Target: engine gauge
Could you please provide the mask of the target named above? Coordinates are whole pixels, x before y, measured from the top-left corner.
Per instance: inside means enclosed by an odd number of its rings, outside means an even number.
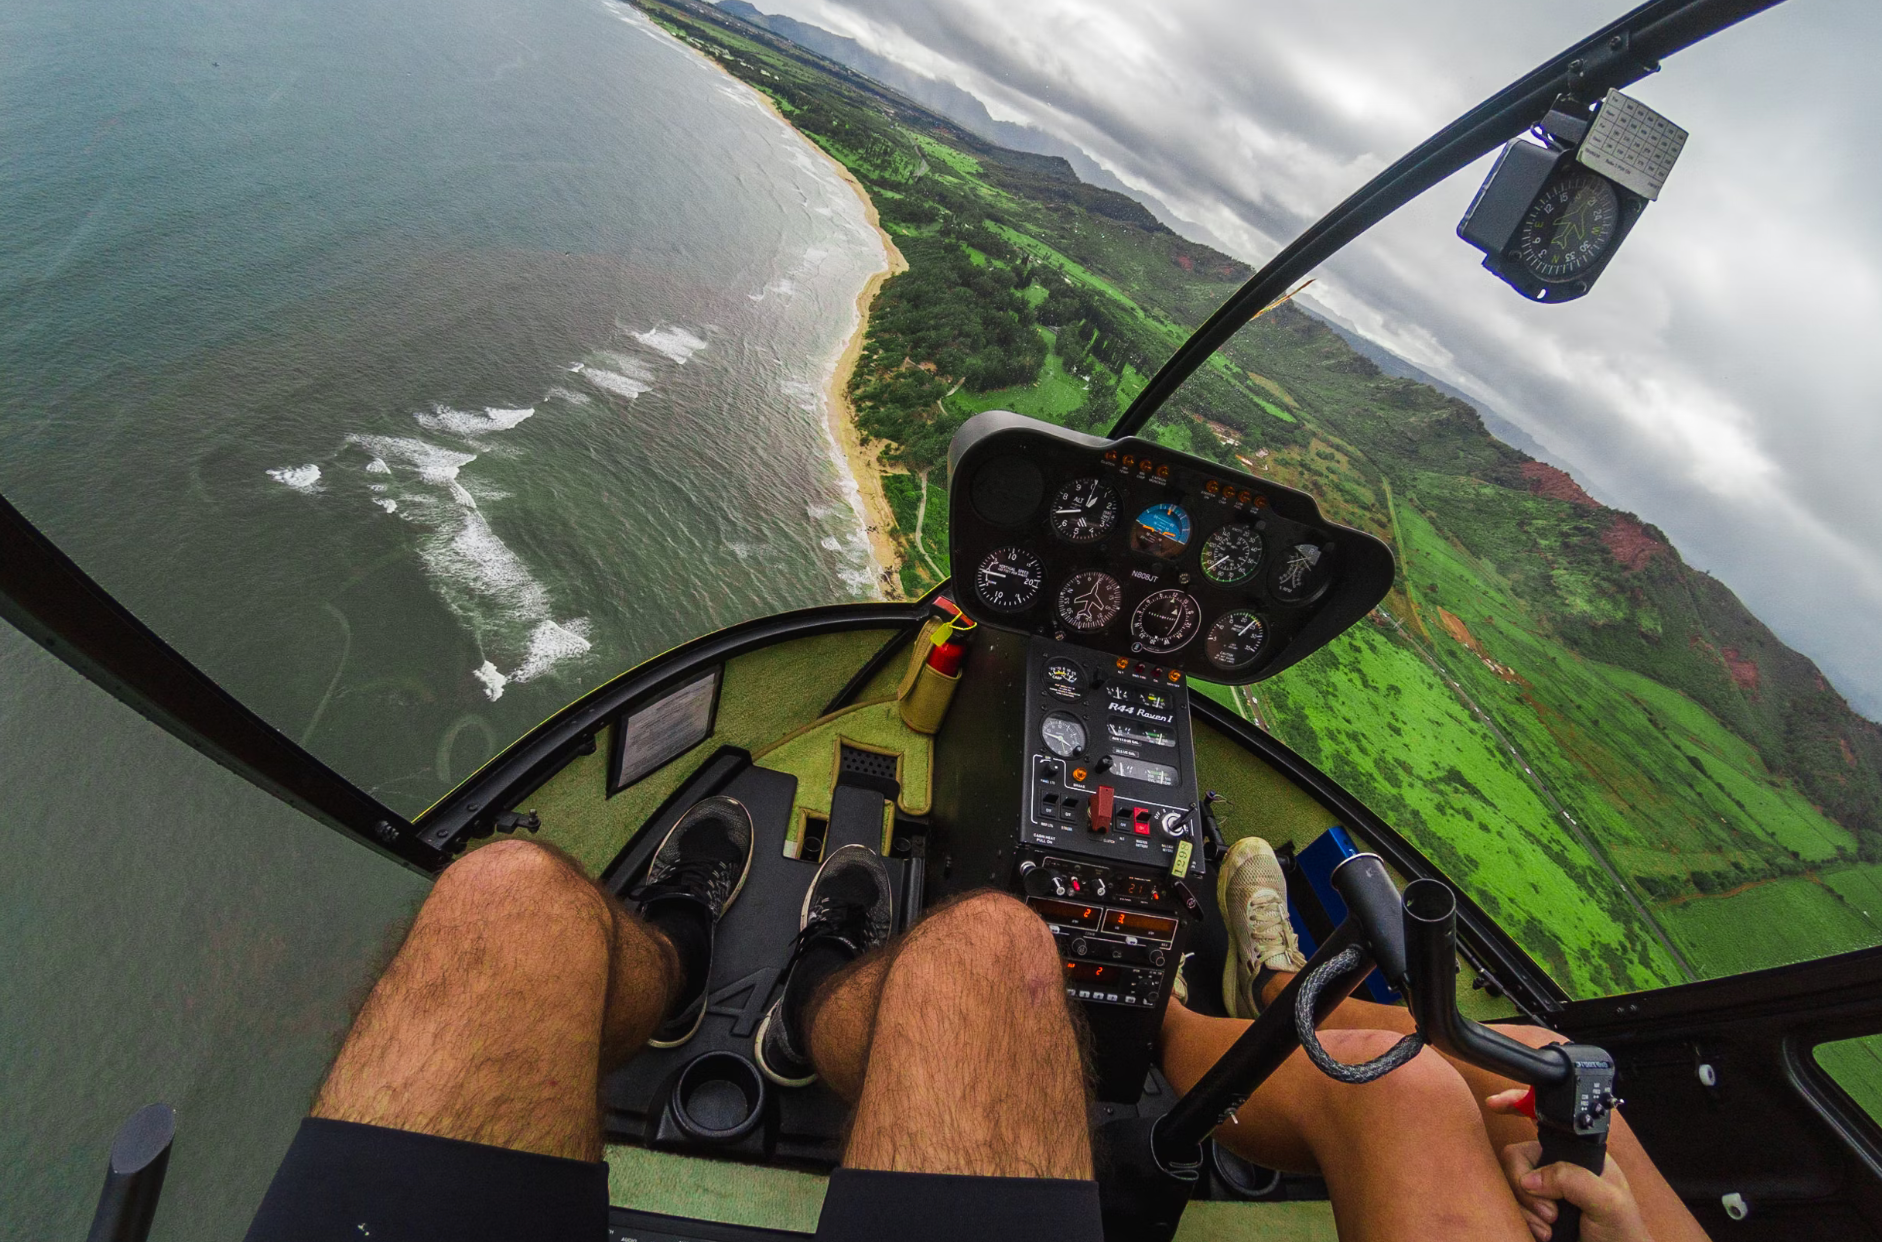
[[[1320,594],[1327,582],[1330,565],[1329,549],[1310,542],[1299,542],[1288,548],[1275,576],[1273,590],[1276,597],[1288,603],[1308,603]]]
[[[1238,671],[1249,667],[1259,655],[1265,642],[1265,626],[1258,614],[1245,610],[1236,610],[1225,614],[1212,625],[1205,638],[1205,654],[1212,664],[1226,671]]]
[[[1211,581],[1226,585],[1241,582],[1255,573],[1261,564],[1263,547],[1260,535],[1253,527],[1244,523],[1233,523],[1217,530],[1206,539],[1201,549],[1200,560],[1203,572]]]
[[[1567,282],[1582,276],[1600,261],[1617,238],[1620,222],[1620,200],[1613,186],[1605,177],[1579,168],[1557,178],[1540,192],[1521,221],[1514,240],[1516,256],[1522,268],[1544,283]]]
[[[1019,547],[1004,547],[989,553],[982,561],[975,574],[975,588],[980,599],[989,607],[1002,612],[1019,612],[1031,606],[1039,596],[1044,576],[1044,568],[1039,557]]]
[[[1166,559],[1176,557],[1188,546],[1192,533],[1192,521],[1188,513],[1180,506],[1170,502],[1151,506],[1138,515],[1132,532],[1131,543],[1134,550]]]
[[[1050,515],[1051,527],[1060,538],[1075,544],[1093,543],[1105,537],[1115,525],[1119,509],[1118,494],[1104,481],[1094,476],[1070,480],[1060,488],[1053,499]]]
[[[1058,596],[1058,609],[1061,619],[1073,629],[1084,632],[1096,631],[1108,625],[1120,610],[1122,602],[1122,587],[1110,574],[1097,570],[1087,570],[1074,575],[1066,581]]]
[[[1139,603],[1131,618],[1130,628],[1137,649],[1156,654],[1173,652],[1188,643],[1194,636],[1199,626],[1200,610],[1195,599],[1183,590],[1171,588],[1155,592]]]
[[[1087,738],[1085,728],[1079,720],[1067,713],[1055,712],[1047,715],[1041,725],[1042,739],[1049,750],[1058,757],[1067,758],[1083,751]]]
[[[1077,665],[1066,659],[1054,659],[1045,664],[1043,672],[1046,691],[1058,698],[1068,701],[1076,701],[1084,696],[1084,675]]]

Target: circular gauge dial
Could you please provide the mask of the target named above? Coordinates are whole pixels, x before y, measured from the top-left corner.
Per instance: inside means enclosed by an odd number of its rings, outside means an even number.
[[[1274,593],[1277,598],[1290,603],[1308,602],[1319,594],[1326,584],[1330,562],[1327,549],[1311,542],[1300,542],[1288,548],[1275,576]]]
[[[1226,585],[1243,581],[1255,573],[1261,565],[1263,547],[1260,536],[1252,526],[1242,523],[1234,523],[1218,529],[1202,545],[1200,560],[1203,572],[1211,581]]]
[[[1045,688],[1054,696],[1067,701],[1076,701],[1084,695],[1084,675],[1077,665],[1068,660],[1055,659],[1048,662],[1044,668]]]
[[[1193,529],[1190,515],[1180,506],[1170,502],[1149,507],[1139,514],[1132,530],[1131,543],[1134,550],[1166,559],[1179,555],[1188,545]]]
[[[1522,220],[1516,238],[1516,254],[1524,269],[1544,283],[1567,282],[1582,276],[1600,260],[1614,242],[1620,221],[1620,204],[1615,189],[1607,179],[1587,170],[1576,170],[1554,180],[1544,188]]]
[[[1118,495],[1108,484],[1096,477],[1073,479],[1061,487],[1053,499],[1050,515],[1051,528],[1061,539],[1078,544],[1094,543],[1110,533],[1116,522],[1119,509]]]
[[[1076,574],[1066,581],[1058,596],[1058,608],[1061,619],[1074,630],[1089,632],[1098,630],[1109,624],[1119,611],[1122,603],[1122,588],[1115,578],[1103,571],[1091,570]]]
[[[981,600],[989,607],[1001,612],[1018,612],[1032,605],[1039,595],[1044,575],[1044,567],[1037,556],[1021,548],[1005,547],[990,553],[983,559],[975,574],[975,588]]]
[[[1196,600],[1186,592],[1172,588],[1153,593],[1140,602],[1132,616],[1130,626],[1132,636],[1143,651],[1159,654],[1173,652],[1188,643],[1194,636],[1199,626],[1200,610]]]
[[[1265,626],[1258,614],[1245,610],[1236,610],[1225,614],[1212,625],[1205,639],[1205,654],[1211,663],[1225,671],[1238,671],[1248,667],[1258,658],[1265,641]]]
[[[1042,739],[1049,750],[1059,757],[1070,757],[1082,751],[1088,738],[1081,722],[1071,715],[1055,712],[1046,716],[1041,726]]]

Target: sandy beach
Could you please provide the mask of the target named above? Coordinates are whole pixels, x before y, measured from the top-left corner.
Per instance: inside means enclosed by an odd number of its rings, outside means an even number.
[[[880,223],[875,204],[849,169],[796,129],[768,95],[746,83],[710,56],[701,58],[749,91],[783,124],[792,129],[858,196],[870,226],[878,233],[889,266],[871,276],[857,298],[857,322],[853,333],[837,360],[826,384],[826,407],[829,430],[856,485],[872,554],[882,573],[878,581],[885,597],[899,598],[901,557],[892,534],[896,525],[883,488],[879,449],[864,444],[846,390],[866,337],[870,308],[883,283],[891,276],[907,270],[907,262]]]

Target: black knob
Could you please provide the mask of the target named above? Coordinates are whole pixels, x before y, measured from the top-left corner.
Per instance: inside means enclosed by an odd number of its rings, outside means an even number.
[[[1081,957],[1086,955],[1088,951],[1088,945],[1086,940],[1082,938],[1074,939],[1072,946],[1074,954]]]
[[[1166,958],[1163,950],[1153,950],[1151,956],[1151,961],[1153,965],[1160,968],[1165,964]]]
[[[1108,771],[1112,765],[1112,760],[1110,755],[1105,755],[1098,758],[1095,765],[1099,771]]]

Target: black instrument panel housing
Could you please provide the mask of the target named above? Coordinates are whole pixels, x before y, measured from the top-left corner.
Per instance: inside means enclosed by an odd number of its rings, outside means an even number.
[[[1136,437],[1110,441],[1002,411],[989,411],[973,417],[957,431],[950,448],[950,548],[958,602],[975,621],[992,627],[1070,642],[1114,657],[1224,684],[1248,684],[1273,675],[1315,651],[1366,615],[1389,591],[1396,567],[1389,547],[1369,534],[1325,520],[1312,496]],[[1106,536],[1092,543],[1073,543],[1054,533],[1049,502],[1064,484],[1086,477],[1101,477],[1119,496],[1119,514]],[[1135,646],[1129,626],[1134,609],[1150,595],[1175,587],[1198,603],[1201,614],[1189,639],[1172,651],[1158,654]],[[1011,612],[990,606],[975,587],[976,572],[989,555],[1004,548],[1018,548],[1041,561],[1045,573],[1035,599]],[[1123,588],[1122,605],[1102,630],[1081,632],[1065,624],[1057,611],[1058,593],[1071,576],[1093,569],[1109,572]],[[1201,549],[1215,531],[1238,521],[1256,527],[1263,542],[1262,564],[1248,581],[1226,586],[1212,581],[1201,569]],[[1242,669],[1223,669],[1205,656],[1206,636],[1217,619],[1242,608],[1258,614],[1267,632],[1254,661]],[[1193,525],[1182,552],[1167,560],[1132,548],[1132,529],[1137,515],[1162,502],[1180,505]],[[1295,603],[1276,594],[1276,576],[1285,562],[1280,549],[1303,542],[1316,543],[1331,562],[1322,586]]]

